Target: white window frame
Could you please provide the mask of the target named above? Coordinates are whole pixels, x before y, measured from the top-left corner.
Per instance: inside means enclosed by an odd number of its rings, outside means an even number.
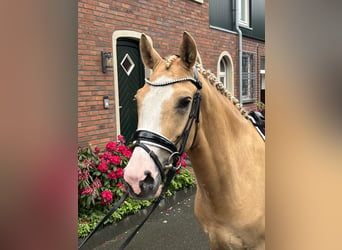
[[[220,54],[219,59],[217,62],[217,77],[220,81],[220,77],[224,77],[225,81],[223,83],[227,91],[229,91],[233,96],[234,94],[234,71],[233,60],[231,56],[228,51],[224,51]],[[220,68],[220,63],[223,59],[224,60],[226,71],[227,72],[223,73]]]
[[[238,1],[239,7],[239,11],[240,9],[239,16],[239,25],[245,27],[250,27],[250,1],[248,0],[240,0]],[[243,6],[246,8],[242,9],[242,7]],[[244,19],[243,17],[244,15]]]

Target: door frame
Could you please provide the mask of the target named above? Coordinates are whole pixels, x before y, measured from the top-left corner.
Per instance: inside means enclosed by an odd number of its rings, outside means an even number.
[[[120,38],[126,38],[138,41],[140,41],[141,35],[142,33],[140,32],[128,30],[118,30],[113,32],[112,37],[112,57],[113,61],[114,87],[114,94],[115,110],[116,130],[116,134],[117,136],[121,134],[120,118],[119,101],[119,91],[118,82],[117,51],[117,40]],[[147,71],[145,67],[145,76],[150,74],[150,70]],[[146,35],[148,39],[152,44],[152,41],[150,37]],[[127,140],[130,138],[126,138]]]

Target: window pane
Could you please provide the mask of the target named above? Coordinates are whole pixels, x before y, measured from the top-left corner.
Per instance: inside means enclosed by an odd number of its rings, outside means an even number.
[[[224,77],[220,77],[220,82],[224,84],[225,78]]]
[[[248,94],[248,80],[247,79],[243,79],[242,84],[242,94],[243,96],[247,96]]]
[[[251,72],[255,72],[255,65],[254,54],[250,54],[249,60],[250,66],[250,70]]]
[[[265,57],[260,57],[260,70],[265,70]]]
[[[224,0],[209,0],[209,21],[210,25],[221,28],[229,30],[234,30],[234,25],[233,20],[234,20],[232,12],[232,1]]]
[[[243,0],[240,1],[241,5],[239,6],[241,6],[240,13],[240,20],[245,21],[246,21],[246,8],[245,1]]]
[[[247,56],[243,56],[242,59],[242,72],[248,72],[248,57]]]
[[[240,5],[240,24],[244,26],[250,26],[249,22],[250,8],[250,4],[249,0],[241,0],[239,1]]]
[[[225,72],[226,71],[225,66],[224,60],[223,58],[220,62],[220,72]]]

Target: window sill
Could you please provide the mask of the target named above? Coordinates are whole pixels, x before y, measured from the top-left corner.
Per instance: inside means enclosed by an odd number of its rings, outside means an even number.
[[[242,102],[242,104],[249,104],[254,102],[256,100],[254,99],[243,99]]]
[[[245,29],[253,31],[253,28],[247,25],[243,24],[239,24],[239,27]]]
[[[203,0],[191,0],[200,4],[203,4]]]

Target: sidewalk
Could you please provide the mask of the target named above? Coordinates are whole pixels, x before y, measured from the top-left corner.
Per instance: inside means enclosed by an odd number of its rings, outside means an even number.
[[[210,249],[208,242],[207,237],[200,227],[194,215],[193,207],[196,187],[188,190],[177,192],[177,194],[164,200],[154,212],[149,219],[130,243],[126,249],[129,250],[175,250],[173,249],[182,250],[206,250]],[[131,216],[116,224],[104,228],[94,235],[85,245],[81,250],[113,250],[118,248],[130,234],[140,222],[144,219],[148,210],[146,209],[138,214]]]

